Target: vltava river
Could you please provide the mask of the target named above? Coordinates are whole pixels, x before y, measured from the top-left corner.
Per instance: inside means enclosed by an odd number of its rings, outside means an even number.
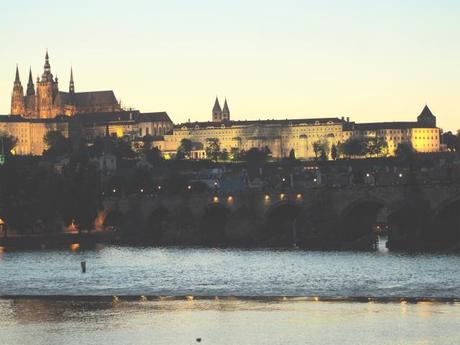
[[[0,295],[151,295],[180,296],[184,295],[205,296],[314,296],[337,297],[449,297],[460,298],[460,255],[433,255],[429,254],[411,255],[387,253],[278,251],[264,250],[158,248],[137,248],[108,246],[99,250],[73,252],[69,250],[8,252],[0,253]],[[80,263],[83,259],[87,264],[87,273],[81,274]]]
[[[410,255],[387,253],[317,252],[257,250],[158,248],[133,248],[109,246],[91,251],[49,250],[14,252],[4,251],[0,256],[0,324],[0,344],[5,345],[71,345],[154,344],[183,345],[198,344],[196,338],[201,338],[200,344],[239,345],[373,344],[460,345],[460,268],[458,255]],[[84,259],[87,263],[87,273],[81,273],[80,263]]]

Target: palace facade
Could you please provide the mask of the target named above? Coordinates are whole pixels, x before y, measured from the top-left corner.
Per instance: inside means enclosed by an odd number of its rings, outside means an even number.
[[[388,155],[394,155],[399,143],[409,143],[418,152],[440,152],[440,129],[436,127],[436,119],[427,105],[415,122],[356,123],[342,117],[299,119],[271,120],[236,121],[230,119],[230,111],[226,100],[224,109],[221,109],[217,98],[212,111],[212,121],[206,122],[191,122],[175,125],[171,133],[164,136],[164,140],[155,143],[166,155],[171,156],[175,154],[181,143],[182,139],[188,139],[192,141],[194,149],[191,153],[192,159],[201,159],[206,158],[206,147],[209,139],[218,138],[221,150],[229,152],[247,150],[254,147],[261,149],[268,147],[274,158],[288,157],[292,149],[296,157],[302,159],[311,159],[315,157],[314,143],[326,143],[329,147],[340,144],[353,137],[383,137],[388,144]]]

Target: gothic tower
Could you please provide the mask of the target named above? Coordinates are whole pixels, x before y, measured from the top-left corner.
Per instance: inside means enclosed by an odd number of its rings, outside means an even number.
[[[425,106],[421,113],[417,118],[417,122],[423,125],[432,127],[436,127],[436,118],[431,111],[427,105],[425,105]]]
[[[38,114],[37,114],[39,118],[51,118],[57,115],[53,106],[54,99],[58,92],[58,87],[57,78],[53,80],[53,74],[52,76],[49,60],[48,52],[47,50],[45,57],[44,73],[42,75],[41,80],[37,81],[36,100],[36,109],[38,110]]]
[[[70,80],[69,87],[69,93],[73,95],[75,93],[75,89],[73,75],[73,68],[71,68]]]
[[[224,106],[222,112],[222,120],[225,121],[230,121],[230,111],[227,102],[226,98],[224,104]]]
[[[216,97],[215,103],[212,112],[212,121],[215,122],[221,122],[222,120],[222,110],[220,106],[218,98]]]
[[[24,94],[22,85],[20,81],[18,66],[16,68],[16,74],[13,88],[11,104],[11,115],[24,115],[25,111],[24,98]]]
[[[29,118],[33,117],[35,113],[36,109],[35,108],[35,89],[32,77],[32,73],[31,68],[29,72],[29,77],[28,81],[26,94],[24,102],[25,102],[25,116]]]

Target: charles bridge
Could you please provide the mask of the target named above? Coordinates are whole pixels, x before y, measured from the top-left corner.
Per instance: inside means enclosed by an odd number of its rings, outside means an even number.
[[[141,193],[123,197],[108,197],[104,200],[103,225],[122,229],[124,233],[137,234],[146,234],[154,243],[161,244],[187,245],[218,244],[244,246],[297,246],[307,248],[371,248],[378,233],[389,235],[388,247],[406,249],[458,247],[460,236],[460,184],[440,182],[417,184],[404,183],[379,185],[372,183],[340,186],[315,185],[298,188],[290,187],[273,190],[258,190],[248,189],[232,193],[215,190],[204,192],[197,192],[190,187],[180,194],[170,194],[165,191],[154,194]]]

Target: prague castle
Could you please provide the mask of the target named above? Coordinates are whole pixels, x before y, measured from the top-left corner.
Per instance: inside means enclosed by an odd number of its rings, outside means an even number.
[[[120,111],[121,108],[115,97],[113,91],[79,92],[75,92],[75,86],[73,76],[73,71],[70,72],[70,79],[68,92],[59,91],[58,78],[52,75],[48,52],[46,52],[44,70],[41,79],[37,77],[36,88],[33,82],[32,71],[29,71],[29,77],[25,96],[20,79],[18,66],[16,69],[16,75],[12,92],[11,109],[11,115],[20,115],[26,118],[53,118],[59,115],[65,115],[70,116],[80,113],[103,112],[113,112]]]
[[[193,159],[201,159],[206,157],[206,147],[209,139],[214,138],[219,140],[220,149],[230,153],[235,150],[246,151],[253,147],[261,149],[268,148],[274,158],[288,157],[292,149],[296,157],[302,159],[312,159],[316,157],[314,150],[315,143],[320,142],[327,143],[329,147],[340,144],[353,137],[376,137],[385,139],[388,145],[388,155],[394,155],[399,143],[409,143],[418,152],[427,153],[440,151],[440,129],[436,127],[436,118],[426,105],[416,121],[408,122],[356,123],[342,117],[298,119],[237,121],[230,119],[230,110],[226,99],[223,110],[217,98],[212,111],[212,121],[206,122],[191,122],[175,125],[172,132],[164,136],[164,140],[156,143],[164,153],[171,156],[175,154],[181,143],[182,139],[190,139],[195,145],[191,155]]]
[[[52,75],[47,51],[42,77],[34,84],[30,70],[25,95],[17,67],[13,87],[10,115],[0,116],[0,134],[6,133],[17,138],[16,153],[23,155],[41,155],[46,148],[44,137],[48,131],[55,130],[61,131],[65,136],[79,135],[82,139],[89,143],[99,136],[105,135],[107,128],[111,135],[115,135],[135,141],[146,135],[154,136],[154,145],[162,151],[165,157],[173,157],[179,148],[183,139],[191,139],[193,148],[190,159],[205,159],[207,146],[210,140],[218,140],[221,151],[246,151],[252,148],[269,149],[274,158],[288,157],[293,150],[297,159],[312,159],[316,157],[315,145],[321,143],[331,147],[345,142],[351,138],[382,138],[388,145],[388,155],[394,155],[399,144],[408,143],[418,152],[427,153],[440,151],[440,130],[436,125],[436,118],[426,105],[415,121],[405,122],[355,123],[344,117],[302,118],[240,121],[231,119],[229,106],[226,98],[222,109],[217,96],[212,108],[210,122],[190,122],[174,125],[166,112],[142,113],[138,111],[122,109],[113,91],[76,92],[72,69],[71,71],[68,92],[59,91],[58,78]]]
[[[98,136],[105,136],[108,128],[108,134],[133,139],[147,135],[158,136],[170,132],[173,126],[172,122],[166,112],[142,113],[136,110],[123,110],[112,91],[76,92],[72,69],[70,73],[70,79],[68,92],[59,91],[58,78],[52,75],[48,52],[46,53],[43,73],[34,86],[31,70],[29,76],[26,93],[24,93],[17,66],[13,87],[11,102],[11,111],[9,115],[0,116],[0,135],[6,134],[15,137],[17,141],[14,151],[20,155],[42,155],[46,147],[44,140],[45,135],[50,131],[59,131],[66,137],[77,135],[89,144]]]

